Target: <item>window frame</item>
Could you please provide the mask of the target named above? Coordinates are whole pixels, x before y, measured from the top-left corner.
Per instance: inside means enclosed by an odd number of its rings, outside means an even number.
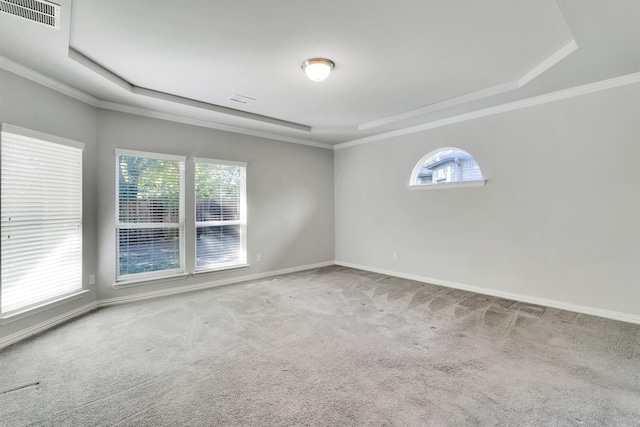
[[[194,225],[193,229],[194,245],[193,274],[199,274],[248,267],[247,254],[247,198],[246,189],[247,163],[234,161],[198,157],[194,157],[192,162],[193,166],[194,179],[193,191]],[[198,164],[209,164],[229,166],[236,166],[241,168],[240,185],[240,220],[197,221],[197,197],[196,193],[197,183],[197,175],[196,170]],[[198,255],[197,251],[198,227],[223,226],[225,225],[239,225],[240,253],[240,262],[233,264],[222,264],[216,267],[198,269],[197,264],[197,259]]]
[[[15,308],[3,312],[2,305],[2,282],[0,278],[0,324],[4,324],[50,308],[82,297],[88,290],[84,288],[83,273],[83,155],[85,144],[65,138],[15,126],[3,122],[0,128],[0,135],[4,148],[5,134],[13,136],[7,138],[16,138],[33,143],[44,143],[42,152],[46,152],[46,147],[54,144],[78,151],[68,151],[68,157],[76,157],[77,165],[69,167],[67,178],[73,180],[72,195],[69,199],[77,210],[72,211],[73,218],[66,221],[67,225],[73,225],[76,229],[68,234],[73,237],[72,253],[77,255],[71,259],[65,258],[65,270],[70,269],[75,270],[73,284],[63,291]],[[50,156],[53,162],[63,160],[67,157],[58,152],[59,157]],[[48,224],[59,231],[60,224],[56,221]],[[69,279],[65,277],[63,282],[68,283]],[[4,162],[4,151],[1,155]],[[68,202],[64,204],[68,210]],[[36,222],[43,222],[41,218]],[[42,203],[51,203],[43,200]],[[6,173],[3,168],[2,174]]]
[[[420,159],[413,168],[410,178],[408,187],[410,190],[443,189],[461,188],[468,187],[478,187],[483,186],[488,182],[477,161],[468,151],[455,147],[441,147],[429,152]],[[420,184],[417,183],[419,173],[426,161],[438,153],[448,150],[455,150],[468,155],[478,166],[482,179],[478,180],[470,180],[451,182],[435,182]]]
[[[186,236],[185,213],[185,188],[186,156],[168,154],[116,148],[115,153],[115,256],[115,285],[121,285],[183,276],[187,275],[186,271],[185,240]],[[120,184],[119,176],[121,156],[139,157],[160,160],[177,161],[179,165],[179,206],[178,223],[159,222],[139,223],[122,223],[120,219],[120,200],[119,196]],[[180,268],[120,275],[120,242],[119,231],[125,229],[142,229],[165,228],[177,228],[179,235]]]

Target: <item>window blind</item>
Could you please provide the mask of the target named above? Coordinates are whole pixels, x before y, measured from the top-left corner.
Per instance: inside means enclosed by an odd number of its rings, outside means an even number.
[[[1,226],[2,258],[0,312],[4,314],[38,305],[82,289],[82,154],[83,144],[73,142],[4,124],[1,133]]]
[[[246,264],[246,164],[226,161],[196,158],[195,162],[196,236],[196,271],[212,270],[231,267]]]
[[[184,273],[184,179],[185,157],[125,150],[117,150],[117,237],[117,280],[141,279],[177,273]]]

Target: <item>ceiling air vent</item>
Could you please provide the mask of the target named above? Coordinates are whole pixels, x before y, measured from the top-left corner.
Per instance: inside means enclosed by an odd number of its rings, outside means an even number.
[[[43,0],[0,0],[0,11],[26,19],[51,27],[59,29],[60,9],[59,5]]]
[[[249,97],[237,94],[235,94],[229,98],[229,100],[237,102],[244,104],[247,104],[251,102],[256,100],[256,99]]]

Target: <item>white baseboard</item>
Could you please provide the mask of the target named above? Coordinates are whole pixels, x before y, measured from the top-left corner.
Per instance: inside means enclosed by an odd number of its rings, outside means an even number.
[[[378,273],[441,286],[463,290],[507,299],[554,308],[621,321],[636,324],[640,324],[640,316],[631,314],[613,311],[592,307],[579,305],[553,300],[535,297],[490,289],[471,285],[467,285],[418,275],[409,274],[397,271],[382,269],[340,261],[335,261],[336,265]]]
[[[71,311],[20,331],[2,338],[0,338],[0,349],[1,349],[31,336],[44,331],[69,320],[94,310],[98,307],[97,302],[92,302],[88,304]]]
[[[126,296],[111,298],[97,301],[98,306],[102,307],[138,301],[154,298],[188,292],[200,290],[258,279],[285,274],[307,270],[334,265],[334,261],[325,262],[301,266],[273,271],[227,279],[216,280],[189,286],[183,286],[161,290]]]
[[[382,269],[340,261],[330,261],[319,263],[228,279],[217,280],[195,285],[179,287],[157,291],[96,301],[61,315],[2,338],[0,338],[0,349],[53,327],[59,324],[99,308],[187,292],[205,289],[285,274],[329,266],[336,265],[368,271],[462,290],[528,303],[534,304],[636,324],[640,324],[640,316],[631,314],[578,305],[557,301],[489,289],[476,286],[463,284],[390,270]]]
[[[209,288],[285,274],[328,266],[335,265],[334,261],[325,262],[301,266],[234,278],[207,282],[206,283],[189,286],[185,286],[133,295],[95,301],[91,303],[64,314],[40,323],[5,337],[0,338],[0,349],[1,349],[33,335],[42,332],[59,324],[87,313],[100,307],[110,306],[159,297]]]

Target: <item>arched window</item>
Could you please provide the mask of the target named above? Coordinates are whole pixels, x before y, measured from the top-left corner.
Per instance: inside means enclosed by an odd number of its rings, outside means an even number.
[[[443,187],[483,186],[486,182],[479,166],[475,159],[471,155],[465,151],[454,147],[445,147],[430,152],[419,161],[414,168],[411,177],[410,184],[410,188]]]

